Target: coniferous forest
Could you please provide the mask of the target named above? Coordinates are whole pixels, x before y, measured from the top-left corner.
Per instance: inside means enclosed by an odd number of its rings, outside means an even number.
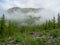
[[[0,45],[60,45],[60,15],[58,14],[57,22],[54,16],[52,20],[48,20],[44,23],[40,25],[31,25],[34,24],[34,21],[30,22],[32,23],[27,23],[30,24],[26,26],[24,25],[22,26],[10,20],[6,20],[5,17],[5,15],[3,15],[0,19]],[[18,25],[19,25],[19,26],[18,27]]]

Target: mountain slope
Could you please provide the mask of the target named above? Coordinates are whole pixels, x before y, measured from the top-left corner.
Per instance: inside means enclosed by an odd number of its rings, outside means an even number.
[[[44,20],[48,19],[46,20],[51,19],[52,19],[54,15],[57,19],[57,13],[47,9],[39,8],[24,8],[14,7],[9,9],[8,8],[7,12],[10,17],[11,15],[11,18],[19,19],[23,19],[24,17],[24,19],[28,17],[26,16],[34,16],[38,17],[41,16],[41,21],[43,19]]]

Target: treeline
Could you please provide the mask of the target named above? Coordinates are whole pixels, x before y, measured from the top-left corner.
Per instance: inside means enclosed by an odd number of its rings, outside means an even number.
[[[4,14],[0,20],[0,39],[3,38],[1,39],[11,36],[13,36],[16,31],[15,27],[16,29],[16,27],[13,22],[9,21],[6,20]]]
[[[46,30],[50,30],[60,28],[60,15],[58,13],[58,18],[57,22],[54,16],[53,19],[48,21],[46,21],[46,23],[40,25],[28,26],[16,26],[18,25],[12,22],[13,21],[8,21],[6,20],[4,14],[0,20],[0,39],[3,38],[10,37],[14,35],[18,35],[17,34],[25,32],[25,33],[29,33],[35,31]]]
[[[57,21],[55,17],[53,17],[53,19],[45,22],[44,24],[40,25],[40,30],[49,30],[56,29],[60,28],[60,14],[58,14],[58,16]]]
[[[11,37],[17,35],[19,35],[21,33],[26,33],[34,31],[36,31],[37,27],[38,26],[33,25],[35,26],[29,26],[33,24],[31,23],[35,23],[35,16],[34,18],[30,17],[32,18],[29,17],[29,19],[25,22],[28,22],[26,23],[30,25],[28,26],[23,25],[25,26],[21,25],[19,24],[21,23],[17,24],[16,22],[9,20],[5,19],[5,15],[3,15],[0,19],[0,39]],[[29,22],[29,20],[31,20],[32,19],[32,21]],[[38,19],[37,17],[36,19]]]

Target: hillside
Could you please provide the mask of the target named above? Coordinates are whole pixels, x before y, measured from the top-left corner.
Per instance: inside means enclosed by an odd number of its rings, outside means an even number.
[[[14,7],[12,8],[11,8],[5,11],[7,12],[4,13],[6,18],[8,19],[20,21],[20,20],[24,20],[28,18],[30,17],[28,16],[37,17],[42,17],[39,19],[41,20],[37,22],[41,22],[41,23],[46,21],[47,20],[52,19],[54,15],[55,16],[57,20],[57,13],[54,12],[54,11],[46,9],[40,8],[22,8],[18,7]],[[43,21],[42,22],[42,20],[43,20]]]

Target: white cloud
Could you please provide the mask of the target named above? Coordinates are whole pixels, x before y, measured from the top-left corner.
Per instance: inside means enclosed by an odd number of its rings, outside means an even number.
[[[13,7],[17,7],[15,6],[24,8],[27,7],[34,7],[35,8],[36,7],[41,8],[45,8],[50,9],[56,11],[60,11],[60,0],[4,0],[5,2],[4,3],[0,3],[0,7],[1,5],[0,9],[2,6],[3,9],[7,9]]]
[[[38,13],[40,15],[41,12],[41,15],[43,18],[44,19],[44,17],[48,19],[48,18],[51,18],[53,16],[57,17],[57,13],[56,13],[55,12],[53,13],[53,11],[57,11],[57,12],[60,11],[60,0],[4,0],[4,2],[3,3],[0,3],[0,9],[5,9],[6,10],[6,9],[12,8],[12,7],[22,7],[22,8],[29,8],[29,7],[33,7],[33,8],[46,8],[48,11],[44,10],[43,11]],[[49,11],[48,9],[53,10],[53,11]],[[7,15],[8,18],[11,16]],[[36,14],[36,16],[38,15]],[[20,16],[18,16],[20,18]],[[3,12],[3,11],[2,11]],[[52,13],[51,12],[52,12]],[[16,17],[17,17],[17,16]],[[12,18],[13,18],[13,17]]]

